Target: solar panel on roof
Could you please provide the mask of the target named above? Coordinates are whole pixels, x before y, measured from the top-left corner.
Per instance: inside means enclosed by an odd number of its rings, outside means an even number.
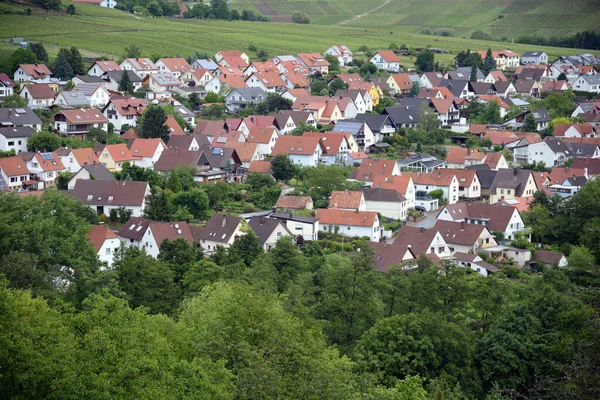
[[[218,148],[214,148],[212,154],[215,155],[220,154],[221,150]]]
[[[41,153],[40,155],[43,160],[50,160],[54,159],[54,157],[52,153]]]

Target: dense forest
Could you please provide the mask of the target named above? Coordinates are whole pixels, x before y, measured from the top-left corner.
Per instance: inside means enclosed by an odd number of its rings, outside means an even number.
[[[523,36],[518,39],[518,43],[532,44],[544,46],[548,46],[572,48],[580,48],[585,49],[600,50],[600,33],[589,30],[590,31],[579,32],[572,36],[562,37],[529,36]]]
[[[356,240],[344,246],[327,240],[300,245],[285,237],[266,254],[252,233],[245,234],[228,249],[221,248],[208,258],[182,240],[163,242],[158,260],[135,248],[121,248],[111,269],[103,269],[85,235],[98,218],[91,209],[56,191],[46,191],[41,197],[0,194],[0,386],[4,398],[21,399],[191,398],[220,399],[600,399],[600,325],[597,313],[599,270],[594,257],[599,250],[564,245],[571,266],[533,275],[511,267],[487,278],[449,263],[436,268],[423,256],[412,273],[395,268],[384,274],[374,269],[374,255],[367,241]],[[573,245],[586,244],[594,221],[599,221],[598,181],[592,181],[563,208],[539,196],[534,206],[537,213],[555,213],[547,219],[555,225],[543,225],[539,218],[533,232],[552,231],[543,240],[569,240]]]

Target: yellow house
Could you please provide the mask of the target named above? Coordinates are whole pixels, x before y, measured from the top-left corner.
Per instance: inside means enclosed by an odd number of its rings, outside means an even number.
[[[531,170],[527,170],[514,168],[511,169],[507,168],[498,170],[490,189],[490,203],[494,204],[500,201],[527,196],[532,196],[538,188]]]
[[[383,95],[383,91],[381,90],[380,86],[373,83],[371,83],[369,91],[370,94],[372,99],[372,103],[373,107],[377,106],[379,104],[380,100]]]
[[[98,158],[101,163],[110,171],[119,172],[122,168],[123,162],[129,162],[133,165],[139,157],[134,157],[129,150],[125,144],[114,144],[112,145],[106,145],[102,151],[98,154]]]

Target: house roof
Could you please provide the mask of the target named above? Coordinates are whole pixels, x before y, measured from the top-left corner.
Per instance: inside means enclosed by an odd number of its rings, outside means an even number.
[[[121,206],[140,206],[143,204],[148,186],[148,182],[126,181],[116,181],[90,180],[78,179],[70,195],[88,205],[94,205],[99,204]]]
[[[34,153],[34,157],[37,161],[38,165],[45,171],[59,171],[65,169],[64,165],[56,152],[51,153]]]
[[[454,164],[464,164],[465,160],[482,161],[486,159],[486,154],[477,150],[473,150],[468,148],[456,147],[451,147],[447,153],[446,162]]]
[[[34,99],[54,99],[57,93],[53,91],[49,84],[36,84],[32,85],[27,85],[24,89],[26,88],[30,95]]]
[[[8,76],[8,75],[4,73],[0,73],[0,85],[6,87],[15,87],[15,85]]]
[[[226,85],[233,89],[243,88],[247,86],[245,79],[245,75],[229,74],[225,74],[221,75],[218,75],[213,78],[218,79],[221,83]]]
[[[167,120],[164,125],[166,125],[169,129],[170,135],[179,136],[185,135],[185,133],[177,121],[172,115],[167,115]]]
[[[306,209],[307,206],[312,203],[312,198],[309,196],[299,196],[281,195],[277,201],[275,207],[283,209],[297,209],[299,210]]]
[[[534,259],[540,261],[545,264],[551,265],[558,264],[563,257],[564,257],[564,254],[556,252],[547,251],[541,250],[536,250],[534,254]]]
[[[254,160],[251,164],[249,170],[248,168],[248,173],[265,173],[270,174],[271,172],[271,164],[269,160]]]
[[[515,190],[515,197],[521,197],[531,175],[531,170],[503,168],[498,170],[491,188],[490,189],[490,194],[496,194],[498,188],[507,188]]]
[[[412,90],[411,89],[414,84],[410,77],[410,74],[404,73],[398,73],[396,74],[392,74],[390,77],[395,81],[397,86],[399,90],[404,91]]]
[[[202,232],[198,236],[198,240],[207,240],[222,243],[227,243],[235,232],[242,221],[241,217],[223,214],[215,213],[211,217],[207,222]]]
[[[400,58],[392,51],[386,51],[378,51],[375,55],[379,54],[384,60],[388,63],[400,62]],[[371,57],[372,58],[375,56]]]
[[[160,86],[168,87],[177,86],[181,86],[184,84],[179,79],[175,77],[170,73],[156,73],[154,74],[148,74],[145,78],[144,76],[143,82],[150,80],[152,80]]]
[[[355,119],[361,121],[365,121],[373,133],[379,133],[386,123],[392,125],[393,128],[395,126],[389,115],[375,114],[358,114]]]
[[[92,177],[96,180],[116,181],[116,177],[102,164],[98,162],[94,163],[88,163],[87,165],[83,164],[82,169],[87,170],[91,177]]]
[[[347,209],[351,209],[355,210],[359,209],[361,204],[361,200],[363,200],[363,193],[358,191],[349,191],[332,191],[330,198],[329,205],[330,208]]]
[[[279,137],[271,153],[272,157],[279,154],[298,155],[313,155],[320,143],[320,137],[307,137],[303,136],[301,137],[284,135]]]
[[[374,252],[375,266],[374,264],[375,269],[381,272],[388,272],[391,266],[401,264],[408,253],[408,259],[416,259],[410,248],[406,247],[402,247],[397,244],[389,244],[385,242],[369,242],[369,245],[373,248]]]
[[[201,151],[193,151],[185,149],[165,149],[158,160],[154,165],[154,170],[159,171],[166,171],[174,169],[178,166],[181,165],[196,167],[202,153]]]
[[[172,72],[178,71],[182,73],[192,69],[191,65],[183,58],[162,58],[157,61],[164,63],[165,67]]]
[[[112,230],[107,227],[103,225],[95,225],[90,232],[88,232],[86,236],[89,242],[93,245],[97,253],[101,248],[106,240],[111,239],[118,239],[118,237]]]
[[[478,173],[474,170],[458,169],[452,169],[452,171],[456,177],[460,186],[466,186],[471,185],[477,174]]]
[[[241,161],[251,163],[256,153],[258,147],[257,143],[244,142],[234,141],[228,141],[215,145],[221,148],[226,148],[235,149],[236,152]]]
[[[282,79],[277,71],[270,70],[268,71],[261,71],[255,72],[247,79],[251,79],[252,76],[255,76],[265,87],[270,88],[281,88],[287,86],[284,80]]]
[[[138,75],[137,75],[135,71],[130,70],[124,71],[126,70],[113,70],[111,71],[106,71],[103,75],[103,79],[109,80],[111,79],[115,81],[116,83],[120,83],[122,78],[125,73],[129,76],[131,83],[142,83],[142,78]]]
[[[594,126],[587,122],[585,123],[572,124],[566,123],[560,123],[556,124],[556,127],[554,132],[554,136],[564,136],[566,132],[569,128],[573,128],[583,137],[589,136],[594,134]]]
[[[105,124],[109,122],[107,118],[98,110],[94,108],[88,109],[79,109],[61,110],[50,119],[51,123],[55,121],[56,115],[64,115],[68,124]]]
[[[224,129],[226,129],[224,121],[220,120],[198,120],[196,126],[194,130],[194,135],[201,134],[203,135],[214,136],[220,133]]]
[[[408,190],[410,184],[412,187],[412,178],[406,175],[394,176],[379,175],[374,177],[372,187],[375,188],[388,189],[392,189],[396,191],[401,194],[406,194]]]
[[[111,99],[110,103],[112,103],[119,114],[123,116],[134,115],[141,116],[145,110],[147,105],[145,101],[141,99],[132,98],[128,99]],[[108,108],[108,104],[104,109],[105,110]]]
[[[316,216],[319,220],[320,224],[331,225],[359,226],[368,227],[374,227],[377,216],[377,213],[375,212],[333,209],[316,209]]]
[[[512,206],[514,207],[520,212],[528,211],[530,204],[534,199],[534,196],[525,196],[523,197],[519,197],[505,200],[501,202],[501,205],[506,206]]]
[[[125,61],[129,63],[135,71],[157,71],[158,67],[148,58],[127,58]]]
[[[566,157],[571,157],[575,155],[571,153],[571,150],[567,145],[561,138],[557,138],[547,137],[544,141],[549,148],[556,154],[561,152],[564,153]]]
[[[499,269],[495,266],[484,261],[476,254],[473,254],[457,252],[453,254],[453,258],[459,261],[463,262],[472,263],[473,265],[481,267],[485,269],[489,272],[497,272]]]
[[[567,146],[571,149],[572,154],[576,157],[582,158],[585,157],[593,157],[598,149],[599,145],[595,143],[580,143],[566,142]]]
[[[502,205],[498,203],[494,204],[465,201],[460,201],[454,204],[446,205],[440,212],[448,210],[450,216],[456,221],[464,220],[468,218],[472,219],[487,220],[490,222],[486,225],[490,231],[498,230],[504,232],[510,223],[513,215],[517,208],[510,205]]]
[[[148,227],[152,221],[150,220],[138,217],[131,217],[125,224],[117,233],[119,237],[140,241],[143,237]]]
[[[84,92],[77,90],[70,91],[63,91],[58,95],[63,98],[66,103],[66,105],[75,107],[78,106],[85,106],[90,104],[90,102],[86,96]]]
[[[497,50],[493,50],[491,51],[493,58],[504,57],[519,57],[522,55],[520,54],[510,50],[503,50],[495,51]],[[481,50],[476,52],[482,57],[480,58],[485,59],[487,52],[486,50]]]
[[[367,188],[362,188],[362,192],[366,201],[383,202],[401,203],[407,201],[407,200],[404,196],[394,189],[384,189],[376,187]]]
[[[364,80],[360,74],[356,73],[339,73],[341,74],[337,74],[328,81],[330,82],[336,78],[342,80],[345,84],[349,86],[353,84],[363,84]]]
[[[387,177],[391,177],[395,168],[396,163],[394,160],[382,159],[370,159],[368,160],[364,160],[359,167],[355,179],[359,181],[374,181],[375,177],[379,175],[382,175]]]
[[[438,220],[433,229],[437,229],[448,244],[456,244],[472,246],[477,243],[478,238],[481,236],[482,232],[487,229],[485,226],[476,224],[469,224],[462,222],[458,222],[442,221]]]
[[[44,64],[20,64],[19,67],[28,75],[32,76],[36,79],[41,78],[52,75],[52,73],[48,67]]]
[[[264,245],[275,230],[280,224],[287,230],[287,227],[283,224],[281,220],[272,218],[267,218],[263,216],[256,216],[251,218],[248,222],[250,226],[257,236],[259,241],[261,245]]]
[[[119,162],[130,161],[138,158],[132,154],[125,144],[112,144],[110,145],[106,145],[105,149],[108,151],[112,158],[115,162]]]
[[[302,136],[311,137],[317,137],[321,139],[324,154],[337,154],[344,140],[346,140],[346,134],[342,132],[326,132],[322,133],[318,132],[304,132]]]
[[[407,124],[417,124],[420,120],[420,111],[418,106],[414,105],[412,106],[405,106],[387,107],[384,109],[384,113],[389,115],[390,117],[396,125]]]
[[[189,245],[193,244],[194,240],[192,233],[186,221],[162,222],[150,221],[148,226],[158,246],[162,244],[164,240],[175,240],[182,237]]]
[[[430,83],[431,83],[432,87],[438,87],[444,78],[443,79],[443,74],[439,72],[426,72],[421,75],[421,77],[425,76]]]
[[[31,127],[0,127],[0,136],[4,136],[6,138],[28,138],[33,135],[34,131]]]
[[[274,135],[277,135],[277,131],[274,127],[270,127],[254,126],[250,130],[247,136],[247,142],[252,143],[268,144],[272,142],[271,141]]]
[[[150,158],[154,156],[159,146],[162,144],[164,149],[167,147],[162,140],[163,139],[157,138],[150,139],[142,138],[136,138],[131,144],[129,148],[130,152],[133,156],[142,157],[150,157]]]
[[[585,176],[585,168],[577,168],[572,165],[569,167],[556,167],[551,169],[550,176],[550,184],[556,184],[560,185],[567,179],[577,176]]]
[[[494,78],[496,82],[501,81],[508,81],[508,80],[505,75],[501,70],[491,70],[489,74]]]
[[[97,157],[92,148],[81,148],[79,149],[71,149],[70,151],[80,166],[88,165],[97,163],[101,165]]]
[[[488,152],[490,153],[486,153],[486,157],[484,163],[488,165],[491,169],[497,169],[499,164],[503,157],[504,157],[502,153],[498,152]]]
[[[421,254],[426,254],[429,250],[430,246],[438,232],[436,229],[427,229],[409,226],[402,226],[399,231],[394,242],[394,244],[401,248],[407,247],[410,248],[414,255],[417,257]]]
[[[301,53],[297,55],[300,60],[309,67],[330,66],[329,62],[324,58],[324,56],[318,53]]]
[[[109,60],[101,60],[95,62],[90,69],[95,65],[97,65],[103,72],[110,71],[121,70],[121,68],[115,61]]]
[[[0,170],[2,170],[6,176],[10,177],[13,176],[25,175],[30,174],[30,172],[25,161],[21,157],[17,156],[10,157],[0,158]]]

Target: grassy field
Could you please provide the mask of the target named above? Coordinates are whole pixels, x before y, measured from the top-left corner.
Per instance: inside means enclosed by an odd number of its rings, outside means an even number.
[[[260,2],[249,0],[231,0],[230,7],[258,11],[257,4],[267,4],[279,15],[289,15],[297,11],[305,12],[310,16],[312,24],[342,24],[350,26],[386,29],[403,32],[419,33],[426,28],[431,30],[442,29],[448,30],[455,36],[468,38],[473,31],[481,29],[499,38],[506,37],[510,40],[525,35],[547,35],[558,36],[569,35],[582,30],[599,28],[600,12],[600,1],[596,0],[413,0],[390,0],[382,7],[363,17],[350,21],[354,17],[365,13],[385,3],[385,0],[358,1],[354,0],[264,0]],[[336,17],[329,19],[324,17]]]
[[[75,46],[81,49],[84,55],[105,56],[117,59],[123,56],[125,47],[136,43],[142,50],[142,55],[152,57],[192,55],[197,52],[213,54],[222,49],[247,49],[250,44],[266,50],[271,56],[313,51],[322,52],[333,43],[343,43],[355,50],[363,44],[374,50],[387,48],[390,42],[405,44],[409,47],[424,47],[428,45],[455,53],[464,49],[509,48],[518,52],[532,50],[534,46],[528,45],[468,40],[458,37],[439,37],[395,30],[341,26],[305,25],[280,23],[236,22],[203,20],[161,19],[144,19],[116,10],[110,10],[78,3],[76,16],[60,15],[42,12],[31,15],[0,14],[0,55],[14,51],[16,47],[8,44],[8,40],[13,37],[22,37],[26,40],[43,42],[51,54],[55,54],[60,47]],[[580,50],[535,47],[535,50],[545,50],[552,58],[561,54],[575,54]],[[441,63],[451,63],[454,55],[435,55]],[[410,65],[414,60],[404,58],[403,63]],[[0,2],[0,6],[8,6]]]

